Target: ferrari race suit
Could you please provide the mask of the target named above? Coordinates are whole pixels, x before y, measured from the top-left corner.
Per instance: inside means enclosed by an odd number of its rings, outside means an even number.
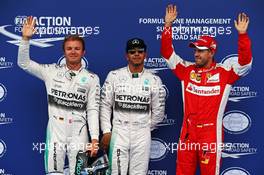
[[[48,107],[49,119],[47,129],[45,156],[45,169],[47,174],[63,174],[64,163],[66,152],[69,160],[70,175],[74,174],[74,170],[76,162],[76,155],[79,150],[86,150],[86,146],[90,146],[88,142],[88,138],[87,121],[91,139],[98,139],[99,133],[99,114],[100,92],[100,85],[98,76],[82,68],[74,72],[68,69],[66,65],[46,64],[39,64],[31,60],[29,56],[29,42],[22,40],[19,47],[18,58],[18,65],[23,69],[39,78],[45,82],[48,99]]]
[[[250,40],[247,34],[240,34],[238,42],[238,62],[228,65],[221,64],[213,62],[210,68],[206,69],[196,67],[195,63],[188,62],[184,60],[175,53],[172,43],[172,31],[171,27],[165,28],[162,34],[161,47],[161,52],[166,61],[173,72],[180,79],[182,87],[182,93],[184,105],[184,117],[178,146],[176,175],[194,175],[196,170],[197,162],[200,166],[201,175],[218,175],[220,170],[221,148],[223,139],[222,136],[222,117],[227,103],[231,85],[242,76],[248,73],[252,63],[251,44]]]
[[[151,136],[151,128],[155,127],[155,125],[163,120],[165,107],[165,98],[166,92],[159,77],[150,72],[150,70],[144,69],[141,73],[133,74],[130,72],[129,67],[125,67],[110,72],[107,77],[103,86],[101,94],[100,116],[101,128],[104,133],[112,132],[109,153],[109,158],[111,171],[111,175],[126,175],[127,173],[131,175],[146,175],[147,173],[150,154]],[[113,110],[112,126],[111,123],[111,116]]]

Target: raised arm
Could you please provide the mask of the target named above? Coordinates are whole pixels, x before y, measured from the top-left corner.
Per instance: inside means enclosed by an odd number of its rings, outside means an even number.
[[[161,45],[161,52],[162,56],[166,59],[169,59],[172,54],[174,50],[173,51],[172,40],[172,31],[171,27],[174,20],[176,19],[177,15],[177,10],[176,5],[169,5],[166,7],[165,22],[165,27],[162,34]]]
[[[242,66],[246,65],[250,63],[251,63],[252,59],[251,42],[249,36],[247,35],[247,31],[249,23],[249,17],[244,13],[240,13],[238,16],[237,20],[234,21],[235,25],[236,30],[237,29],[239,35],[238,46],[238,63]]]
[[[22,38],[21,42],[19,46],[18,57],[18,64],[22,69],[26,69],[30,63],[29,46],[29,41],[31,37],[32,37],[35,32],[34,28],[35,24],[35,21],[31,15],[30,17],[28,17],[23,25],[22,32]]]
[[[22,39],[19,46],[18,52],[18,56],[17,63],[19,67],[28,72],[34,75],[43,80],[45,80],[45,76],[46,76],[45,70],[50,66],[48,65],[41,65],[30,59],[30,55],[29,52],[30,46],[29,41],[35,32],[35,21],[32,16],[31,16],[27,18],[23,26],[22,31]]]
[[[186,73],[185,68],[191,64],[193,63],[185,61],[180,57],[180,56],[176,54],[174,48],[173,49],[172,39],[173,35],[172,30],[172,24],[173,22],[176,18],[178,13],[175,5],[168,5],[166,9],[165,20],[165,25],[164,29],[162,33],[161,44],[161,54],[167,63],[168,66],[178,78],[182,80]]]

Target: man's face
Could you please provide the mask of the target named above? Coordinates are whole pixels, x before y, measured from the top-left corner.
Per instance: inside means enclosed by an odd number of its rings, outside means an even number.
[[[144,65],[144,60],[147,54],[146,53],[144,49],[142,48],[134,48],[136,49],[132,49],[128,50],[127,54],[126,54],[128,62],[134,66],[139,66]]]
[[[204,67],[208,66],[208,65],[213,58],[214,53],[208,49],[209,50],[200,50],[196,48],[195,48],[194,52],[195,62],[198,67]]]
[[[73,64],[77,64],[81,62],[81,58],[84,56],[85,52],[85,50],[84,50],[81,42],[76,40],[71,40],[66,42],[64,48],[64,52],[66,60],[66,63]]]

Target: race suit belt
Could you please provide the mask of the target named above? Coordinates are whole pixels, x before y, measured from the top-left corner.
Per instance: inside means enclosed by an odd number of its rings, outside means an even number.
[[[139,128],[143,128],[149,126],[150,126],[150,122],[148,121],[143,122],[145,121],[142,122],[136,121],[131,122],[131,121],[116,119],[118,120],[114,120],[114,125],[120,125],[125,126],[129,125],[138,126]]]

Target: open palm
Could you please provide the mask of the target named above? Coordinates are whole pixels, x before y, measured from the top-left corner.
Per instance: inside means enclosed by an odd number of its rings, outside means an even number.
[[[35,32],[35,27],[34,29],[35,25],[35,21],[32,16],[29,16],[26,20],[23,26],[22,31],[22,35],[23,39],[27,39],[26,40],[30,39]]]
[[[235,21],[235,26],[237,30],[240,34],[246,33],[247,31],[248,26],[249,22],[249,18],[245,13],[241,13],[238,15],[238,19],[236,20]]]
[[[176,5],[170,5],[172,4],[168,5],[166,9],[165,22],[167,24],[172,24],[174,20],[175,20],[177,16],[177,12]]]

